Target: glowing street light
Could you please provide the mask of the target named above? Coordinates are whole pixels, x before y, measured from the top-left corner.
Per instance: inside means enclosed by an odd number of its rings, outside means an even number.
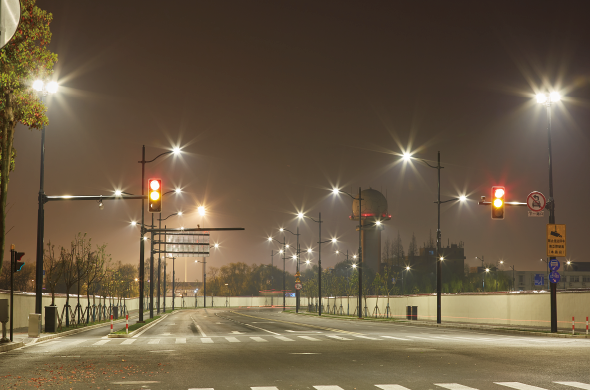
[[[202,206],[198,206],[197,210],[198,210],[199,215],[204,216],[206,212],[205,207],[201,205]]]

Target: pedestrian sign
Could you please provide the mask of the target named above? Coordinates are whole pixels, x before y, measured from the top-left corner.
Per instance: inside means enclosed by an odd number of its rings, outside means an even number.
[[[534,279],[534,285],[537,286],[541,286],[545,285],[545,283],[544,279],[545,275],[541,274],[535,274]]]
[[[566,224],[547,224],[547,257],[566,257]]]

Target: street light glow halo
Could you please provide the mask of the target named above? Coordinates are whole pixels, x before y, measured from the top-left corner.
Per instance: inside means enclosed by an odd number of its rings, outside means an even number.
[[[47,91],[51,94],[53,94],[57,93],[58,89],[58,83],[54,81],[52,81],[48,83],[46,87]]]
[[[541,93],[540,93],[536,95],[536,97],[537,103],[541,103],[541,104],[546,102],[547,100],[547,96],[545,94]]]
[[[550,98],[551,102],[556,102],[560,101],[561,97],[561,96],[557,91],[556,93],[555,91],[550,93]]]
[[[44,84],[42,80],[35,80],[32,87],[37,91],[39,92],[43,90]]]

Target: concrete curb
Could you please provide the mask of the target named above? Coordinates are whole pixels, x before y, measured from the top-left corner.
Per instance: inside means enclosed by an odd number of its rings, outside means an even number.
[[[108,334],[108,338],[130,338],[135,336],[136,334],[141,332],[147,330],[164,319],[169,315],[171,315],[175,313],[176,312],[173,312],[169,314],[164,314],[159,318],[153,321],[148,324],[141,327],[127,334],[114,334],[112,333]]]
[[[0,344],[0,352],[5,352],[19,348],[24,346],[24,342],[11,342],[4,344]]]
[[[511,333],[523,335],[534,335],[544,337],[569,338],[580,339],[590,339],[590,335],[575,335],[564,333],[553,333],[513,328],[515,329],[506,329],[507,326],[497,327],[488,325],[466,324],[452,324],[454,323],[442,324],[432,323],[420,321],[396,320],[391,321],[366,317],[361,320],[357,318],[343,318],[338,316],[328,315],[317,316],[316,314],[284,312],[286,314],[312,316],[319,318],[327,318],[345,321],[363,321],[380,322],[384,323],[388,322],[399,325],[408,325],[443,328],[452,328],[473,330],[494,332],[503,333]]]

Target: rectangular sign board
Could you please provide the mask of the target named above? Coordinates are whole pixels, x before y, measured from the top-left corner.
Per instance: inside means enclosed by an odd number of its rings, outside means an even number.
[[[547,224],[547,257],[566,257],[566,224]]]
[[[537,286],[544,286],[545,284],[544,277],[546,276],[542,274],[535,274],[534,279],[534,285]]]
[[[528,214],[528,216],[531,217],[543,217],[544,215],[544,211],[530,211],[529,209]]]
[[[167,257],[209,257],[210,243],[210,234],[206,232],[201,233],[188,232],[184,233],[166,234],[165,238],[166,242],[166,249],[165,249]]]

